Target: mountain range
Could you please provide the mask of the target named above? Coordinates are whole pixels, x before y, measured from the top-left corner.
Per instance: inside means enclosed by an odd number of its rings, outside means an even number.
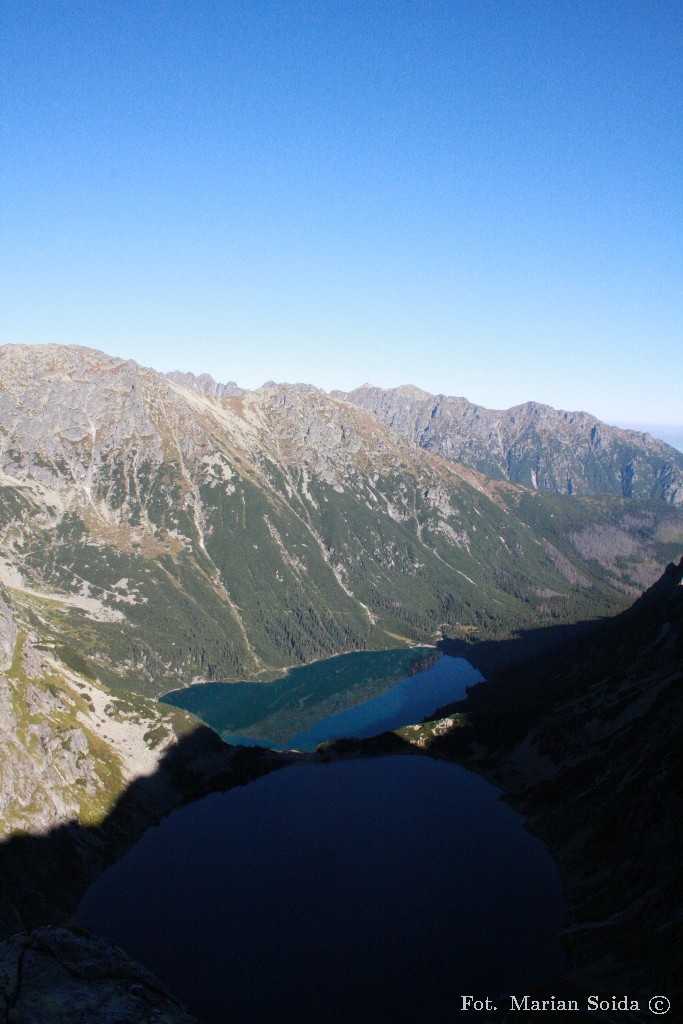
[[[531,401],[506,410],[490,410],[459,397],[431,394],[411,385],[386,390],[366,384],[350,392],[332,391],[330,396],[365,409],[396,436],[406,438],[423,448],[470,467],[490,477],[508,480],[534,489],[565,494],[608,494],[628,498],[654,498],[683,505],[683,453],[645,431],[628,430],[608,425],[586,412],[569,412]],[[171,380],[205,396],[217,398],[233,397],[247,393],[233,381],[221,385],[205,372],[199,376],[176,371],[165,375]]]
[[[617,611],[654,580],[681,545],[683,526],[677,490],[662,491],[663,478],[674,480],[683,457],[660,443],[605,427],[603,450],[613,436],[635,466],[648,465],[660,499],[618,500],[610,494],[552,494],[490,476],[418,444],[359,405],[306,385],[270,384],[250,393],[189,375],[171,377],[85,348],[50,346],[0,348],[0,585],[15,614],[65,661],[116,689],[154,696],[195,679],[271,679],[285,668],[343,651],[432,641],[442,634],[484,639],[547,623],[569,622]],[[581,457],[565,430],[552,436],[570,459]]]
[[[333,394],[366,409],[397,434],[410,439],[423,448],[464,463],[493,478],[508,480],[538,490],[567,494],[610,494],[627,498],[655,498],[679,505],[683,502],[683,454],[649,434],[613,427],[584,412],[562,412],[532,401],[503,411],[489,410],[461,398],[432,395],[410,386],[387,390],[365,385],[351,392]]]
[[[191,716],[153,698],[196,680],[273,680],[289,667],[345,651],[458,641],[496,683],[481,689],[479,700],[395,741],[461,760],[499,782],[550,845],[584,906],[570,941],[577,963],[615,953],[608,919],[615,895],[592,900],[603,871],[627,872],[629,900],[612,977],[636,976],[625,943],[650,917],[666,928],[665,886],[645,894],[647,871],[671,850],[669,832],[639,861],[631,844],[625,865],[592,820],[668,821],[671,730],[680,717],[674,685],[680,674],[680,592],[671,570],[647,603],[609,623],[658,578],[683,549],[683,455],[645,434],[610,427],[583,413],[564,413],[531,403],[500,413],[408,387],[385,391],[365,386],[347,394],[272,382],[254,391],[181,372],[166,375],[80,346],[9,346],[0,347],[0,815],[4,863],[0,933],[63,918],[74,894],[56,892],[54,870],[74,878],[74,893],[172,807],[210,788],[229,786],[291,761],[291,755],[228,748]],[[44,870],[23,840],[44,833],[54,836]],[[530,664],[530,652],[569,630],[573,640]],[[584,823],[575,843],[562,822],[563,806]],[[630,773],[643,798],[633,804],[619,781]],[[642,767],[628,767],[638,745],[643,749]],[[450,728],[470,716],[475,732]]]
[[[443,636],[478,644],[594,618],[619,611],[655,580],[683,546],[683,512],[672,490],[656,499],[549,493],[491,476],[417,443],[403,429],[430,408],[444,438],[446,413],[461,399],[436,402],[411,388],[383,395],[370,389],[336,397],[307,385],[268,384],[253,392],[188,374],[165,375],[90,349],[68,346],[7,346],[0,348],[0,648],[5,674],[0,714],[10,742],[3,759],[5,828],[46,827],[75,813],[85,820],[102,815],[135,772],[151,769],[175,738],[194,727],[190,719],[149,699],[198,679],[273,679],[288,667],[345,651],[434,642]],[[625,451],[633,465],[648,465],[651,480],[674,479],[682,456],[648,438],[601,426],[602,453]],[[545,411],[546,435],[559,422],[549,447],[576,463],[595,430],[595,420]],[[406,415],[382,423],[373,406],[395,408],[397,401]],[[358,404],[372,398],[373,413]]]

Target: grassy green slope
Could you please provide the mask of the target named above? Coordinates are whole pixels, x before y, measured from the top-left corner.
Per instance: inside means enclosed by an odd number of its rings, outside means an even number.
[[[77,512],[64,517],[52,528],[35,528],[25,555],[17,548],[16,561],[35,592],[15,594],[30,620],[52,641],[79,655],[80,666],[116,689],[158,694],[194,679],[273,678],[282,669],[346,650],[398,646],[403,642],[432,642],[441,632],[480,639],[505,636],[531,626],[590,618],[623,608],[648,563],[655,569],[679,551],[676,514],[664,506],[640,506],[601,499],[575,499],[510,490],[505,505],[463,482],[447,493],[448,507],[435,509],[420,487],[375,489],[401,513],[397,518],[325,483],[310,482],[311,504],[305,520],[295,505],[241,478],[232,491],[201,489],[206,529],[201,543],[191,518],[183,524],[184,540],[128,549],[94,538]],[[41,595],[52,591],[75,596],[86,593],[101,603],[104,616]]]
[[[7,375],[16,406],[3,437],[5,470],[0,482],[0,579],[32,628],[75,666],[114,689],[156,696],[196,679],[275,679],[284,669],[342,652],[432,642],[443,633],[475,639],[500,638],[531,627],[588,619],[616,611],[657,576],[683,545],[683,513],[672,506],[544,494],[487,478],[395,437],[364,411],[310,388],[282,386],[219,402],[188,393],[153,373],[79,350],[49,352],[44,358],[74,364],[69,376],[34,375],[32,350],[26,381]],[[80,412],[64,436],[32,417],[35,402],[54,386],[57,421],[79,408],[87,381],[87,423]]]

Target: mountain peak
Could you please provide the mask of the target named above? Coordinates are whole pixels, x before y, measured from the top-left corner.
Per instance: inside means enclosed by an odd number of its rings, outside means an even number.
[[[226,383],[218,383],[209,373],[203,373],[198,376],[191,372],[173,371],[165,374],[166,378],[179,385],[204,396],[218,399],[235,397],[245,393],[244,389],[238,386],[234,380]]]
[[[683,504],[683,454],[649,435],[610,426],[587,412],[558,410],[533,400],[505,410],[490,410],[459,397],[432,395],[410,385],[386,390],[365,385],[339,397],[367,410],[394,432],[426,449],[469,466],[489,476],[521,484],[534,490],[586,495],[606,493],[625,498],[655,498],[673,504]]]

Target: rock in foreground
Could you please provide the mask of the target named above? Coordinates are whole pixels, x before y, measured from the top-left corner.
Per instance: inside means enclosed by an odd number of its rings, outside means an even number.
[[[139,1024],[144,1021],[166,1024],[197,1024],[197,1019],[189,1014],[150,972],[126,956],[124,952],[101,938],[63,928],[42,928],[28,934],[18,935],[0,944],[0,980],[6,1024],[27,1024],[39,1021],[43,1024],[90,1024],[94,1023]]]

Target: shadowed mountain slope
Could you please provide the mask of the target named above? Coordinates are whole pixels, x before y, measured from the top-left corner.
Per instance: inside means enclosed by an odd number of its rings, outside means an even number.
[[[681,1007],[680,958],[683,945],[683,891],[680,874],[680,810],[683,800],[683,755],[680,742],[683,722],[683,565],[669,565],[663,577],[628,610],[536,658],[530,657],[470,691],[468,699],[419,729],[400,732],[435,755],[453,757],[500,785],[511,803],[525,814],[533,831],[547,842],[560,867],[572,919],[564,937],[574,978],[587,990],[666,994]]]
[[[223,791],[295,761],[295,755],[282,755],[256,748],[236,748],[227,746],[207,727],[200,726],[168,749],[151,776],[134,779],[123,791],[109,813],[98,824],[88,825],[75,818],[43,832],[16,833],[0,843],[0,940],[0,1005],[8,1022],[37,1021],[56,1024],[94,1024],[108,1019],[127,1024],[148,1020],[179,1024],[193,1024],[194,1020],[155,977],[109,942],[93,935],[72,920],[79,900],[94,879],[132,846],[141,835],[175,807],[213,791]]]
[[[153,1021],[157,1024],[199,1024],[149,971],[112,944],[77,927],[43,927],[29,934],[19,934],[0,944],[0,996],[7,1023],[39,1021],[43,1024],[99,1024],[106,1021],[118,1024],[138,1024],[142,1021]]]
[[[235,747],[225,744],[206,726],[198,724],[196,728],[169,747],[152,774],[135,778],[123,789],[107,814],[94,824],[88,824],[75,815],[59,824],[43,830],[14,831],[0,840],[0,938],[46,924],[63,925],[68,923],[86,889],[98,875],[123,855],[148,829],[177,807],[214,791],[223,791],[244,784],[266,773],[312,756],[276,752],[257,747]]]

